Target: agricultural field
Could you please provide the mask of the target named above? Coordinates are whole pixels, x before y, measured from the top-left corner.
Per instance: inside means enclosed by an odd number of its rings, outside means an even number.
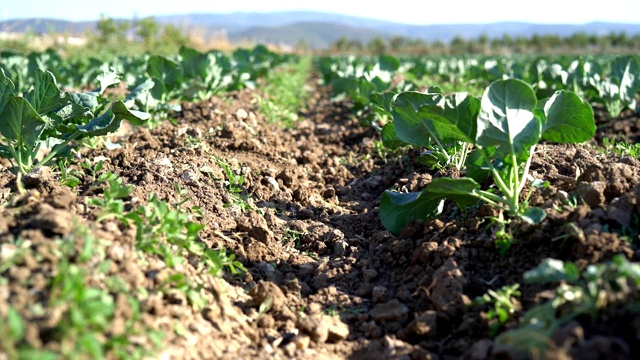
[[[69,61],[54,51],[26,54],[2,52],[0,60],[0,359],[543,359],[632,359],[640,357],[640,118],[637,101],[640,85],[638,56],[530,57],[397,57],[393,56],[315,57],[278,54],[261,46],[226,53],[185,48],[174,56],[119,57],[107,62],[91,59]]]

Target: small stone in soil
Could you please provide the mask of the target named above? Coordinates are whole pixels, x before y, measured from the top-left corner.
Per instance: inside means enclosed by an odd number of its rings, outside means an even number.
[[[53,208],[51,205],[44,203],[40,205],[39,212],[30,219],[33,226],[56,234],[63,235],[67,234],[71,231],[73,224],[73,215],[66,211]]]
[[[35,187],[41,184],[49,182],[53,179],[53,173],[49,167],[45,166],[40,166],[35,168],[23,177],[22,180],[25,186],[30,187]]]
[[[311,340],[309,336],[305,335],[296,335],[292,340],[292,342],[298,350],[304,350],[308,348]]]
[[[433,336],[437,330],[437,312],[432,310],[427,310],[422,314],[417,317],[411,322],[407,329],[409,333],[420,336],[425,336],[429,335]]]
[[[248,115],[247,111],[243,109],[238,109],[235,114],[237,119],[239,120],[243,120],[247,119]]]
[[[363,272],[364,280],[368,282],[369,282],[374,279],[378,276],[378,272],[374,269],[365,269]]]
[[[409,308],[405,305],[400,302],[396,299],[395,299],[383,304],[379,304],[374,307],[370,313],[373,320],[380,321],[404,321],[409,312]]]
[[[312,341],[316,343],[323,343],[327,341],[329,334],[329,330],[327,322],[323,321],[323,317],[321,316],[308,316],[300,317],[297,322],[296,325],[300,330],[310,336]]]
[[[372,296],[372,301],[376,303],[384,302],[387,300],[388,290],[387,288],[381,285],[373,286],[371,298]]]
[[[275,284],[271,282],[267,281],[259,281],[253,289],[251,289],[250,293],[256,306],[260,306],[267,298],[272,297],[272,309],[276,311],[283,307],[286,301],[286,297],[281,289]]]
[[[344,340],[346,340],[349,335],[349,327],[338,318],[336,317],[328,317],[330,318],[324,317],[327,319],[328,327],[328,342],[338,342]]]

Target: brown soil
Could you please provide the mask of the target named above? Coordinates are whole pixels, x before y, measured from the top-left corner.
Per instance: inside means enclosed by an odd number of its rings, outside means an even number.
[[[113,140],[123,145],[119,150],[84,150],[83,159],[106,158],[103,171],[113,171],[136,189],[126,200],[127,210],[145,201],[151,193],[175,203],[179,200],[174,183],[189,191],[184,208],[201,207],[204,215],[200,240],[212,248],[231,249],[249,272],[217,279],[187,262],[182,267],[170,269],[156,257],[137,258],[132,251],[136,230],[111,219],[96,225],[96,209],[86,203],[101,192],[91,187],[91,174],[84,172],[81,184],[72,190],[59,185],[58,175],[47,172],[24,179],[28,192],[17,197],[15,177],[6,166],[0,173],[0,200],[7,203],[0,218],[0,249],[11,249],[17,238],[28,240],[40,259],[25,259],[3,272],[9,283],[0,285],[1,306],[9,302],[27,319],[26,342],[35,347],[55,349],[60,345],[45,330],[57,324],[56,313],[34,314],[32,304],[45,303],[49,293],[44,280],[60,265],[51,251],[52,240],[67,236],[81,223],[97,238],[111,242],[105,255],[111,275],[116,275],[133,288],[146,288],[146,294],[137,296],[142,302],[141,324],[166,332],[158,358],[193,359],[217,358],[226,359],[400,359],[517,357],[510,353],[496,353],[489,331],[486,306],[468,306],[475,297],[508,284],[521,283],[517,317],[501,329],[513,328],[526,310],[545,301],[549,288],[524,284],[522,275],[548,257],[575,262],[582,269],[621,253],[634,262],[639,260],[637,224],[640,202],[640,161],[628,157],[620,158],[595,151],[590,145],[540,145],[531,168],[533,177],[550,181],[551,186],[533,194],[532,203],[545,209],[548,218],[541,224],[513,229],[517,241],[503,257],[499,253],[493,239],[494,227],[485,219],[493,210],[485,206],[462,212],[450,204],[441,219],[411,225],[398,237],[384,230],[377,215],[381,192],[391,187],[417,191],[439,174],[420,166],[413,151],[387,155],[377,152],[374,144],[377,134],[349,115],[347,103],[332,103],[324,89],[319,89],[295,129],[283,129],[263,120],[251,90],[233,93],[198,104],[184,104],[176,126],[166,123],[152,130],[136,129],[131,135]],[[610,314],[593,323],[590,318],[577,318],[570,330],[582,334],[582,340],[554,348],[553,358],[608,358],[631,359],[640,357],[640,316],[624,314]],[[204,285],[201,292],[207,303],[203,309],[194,306],[181,294],[161,293],[158,279],[180,271]],[[229,193],[220,159],[247,177],[242,187],[248,209],[241,209]],[[622,129],[625,137],[638,139],[637,116],[600,127],[597,139]],[[115,328],[132,315],[126,301],[116,299]],[[576,194],[583,199],[574,207],[565,205],[566,194]],[[576,225],[582,232],[566,237],[568,224]],[[76,234],[77,247],[82,247],[87,237]],[[103,286],[97,276],[86,281]]]

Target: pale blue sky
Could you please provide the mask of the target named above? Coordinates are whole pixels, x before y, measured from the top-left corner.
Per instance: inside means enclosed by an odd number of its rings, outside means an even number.
[[[98,19],[101,13],[113,18],[130,18],[136,15],[140,17],[171,14],[198,13],[261,12],[292,10],[310,10],[337,13],[416,24],[471,23],[490,23],[500,21],[521,21],[539,23],[564,23],[579,24],[595,21],[603,21],[625,23],[640,23],[640,0],[599,0],[595,1],[577,0],[531,0],[527,1],[505,0],[461,0],[383,1],[341,0],[300,1],[286,0],[161,0],[149,1],[127,0],[3,0],[0,5],[0,20],[39,17],[64,19],[76,21]]]

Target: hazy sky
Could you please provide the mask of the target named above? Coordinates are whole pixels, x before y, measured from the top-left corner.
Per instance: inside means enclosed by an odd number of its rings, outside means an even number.
[[[599,0],[595,1],[575,0],[531,0],[527,1],[505,0],[374,1],[348,0],[327,0],[305,1],[283,0],[170,0],[141,1],[136,0],[2,0],[0,7],[1,20],[36,17],[65,19],[77,21],[98,19],[101,13],[114,18],[125,18],[172,14],[197,13],[260,12],[292,10],[309,10],[338,13],[415,24],[472,23],[490,23],[500,21],[520,21],[540,23],[565,23],[580,24],[593,21],[601,21],[631,23],[640,23],[640,0]]]

